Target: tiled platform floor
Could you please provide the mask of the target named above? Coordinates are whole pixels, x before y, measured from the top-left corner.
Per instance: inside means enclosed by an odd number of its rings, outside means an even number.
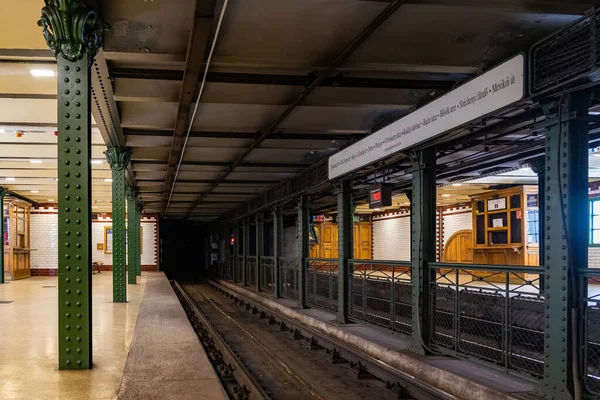
[[[113,399],[119,388],[148,276],[161,273],[145,272],[136,285],[128,285],[128,303],[112,303],[112,274],[103,272],[93,276],[93,369],[84,371],[58,371],[58,354],[57,277],[33,277],[0,285],[0,301],[14,301],[10,304],[0,304],[0,398],[4,400],[55,400]]]

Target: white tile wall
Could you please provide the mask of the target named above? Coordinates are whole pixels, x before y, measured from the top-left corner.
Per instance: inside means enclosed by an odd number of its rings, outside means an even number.
[[[31,216],[31,269],[58,269],[58,215],[55,213],[47,213],[41,214],[33,213]],[[141,259],[142,265],[157,265],[156,254],[156,223],[152,222],[141,222],[143,232],[142,237],[142,252]],[[103,243],[104,227],[112,225],[112,222],[92,222],[92,261],[102,261],[106,265],[112,265],[112,254],[104,254],[104,250],[96,250],[96,243]]]
[[[141,259],[142,265],[157,265],[156,254],[156,224],[152,222],[142,222],[142,252]],[[112,265],[112,254],[105,254],[103,250],[97,250],[97,244],[104,243],[104,226],[112,226],[112,222],[94,222],[92,225],[92,262],[102,261],[106,265]]]
[[[407,261],[411,259],[410,234],[410,219],[408,215],[403,217],[380,220],[376,220],[372,222],[373,242],[373,258],[376,260],[388,260]]]
[[[469,212],[461,214],[444,214],[443,221],[443,243],[445,247],[449,238],[455,233],[461,230],[467,229],[472,230],[472,215],[469,209]]]
[[[30,265],[32,269],[58,269],[58,214],[54,213],[48,213],[46,214],[31,214],[30,229],[31,238],[30,245],[32,250],[31,255],[31,261]]]
[[[600,268],[600,247],[589,247],[588,252],[588,267],[591,268]]]

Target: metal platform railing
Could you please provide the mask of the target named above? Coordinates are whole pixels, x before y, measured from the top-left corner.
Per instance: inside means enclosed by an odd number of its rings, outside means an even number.
[[[584,307],[583,324],[583,331],[585,335],[584,346],[584,372],[585,370],[584,382],[587,392],[595,396],[594,398],[600,398],[600,292],[597,285],[600,284],[600,270],[586,269],[582,274],[584,281],[583,287],[588,289],[581,299],[586,303]]]
[[[352,318],[372,323],[406,334],[411,334],[411,323],[412,308],[411,301],[412,292],[411,277],[411,261],[349,260],[350,270],[351,299],[350,304],[350,314]]]
[[[543,269],[538,267],[441,263],[430,263],[428,267],[436,272],[430,294],[431,340],[433,346],[487,361],[503,367],[508,370],[522,371],[537,377],[541,376],[543,372],[544,332],[544,300],[540,292],[540,279]]]
[[[329,310],[337,311],[338,307],[338,259],[312,258],[307,258],[305,266],[306,270],[306,288],[307,292],[306,299],[307,304],[317,307]]]
[[[247,285],[252,286],[256,286],[256,278],[257,280],[256,272],[257,260],[257,256],[247,256],[246,259],[245,265],[246,281]]]
[[[298,298],[298,293],[299,259],[296,257],[279,257],[280,279],[280,293],[282,297],[297,300]]]
[[[273,293],[275,292],[275,258],[271,256],[260,256],[259,273],[259,279],[260,289],[263,291]]]

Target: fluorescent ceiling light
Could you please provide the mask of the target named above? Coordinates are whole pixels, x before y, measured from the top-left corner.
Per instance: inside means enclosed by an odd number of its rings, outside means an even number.
[[[56,199],[47,199],[47,201],[52,202],[56,201],[54,200]]]
[[[35,159],[33,160],[29,160],[30,163],[35,164],[41,164],[42,162],[42,160]]]
[[[15,178],[11,177],[8,177],[4,179],[7,181],[15,181]]]
[[[5,133],[6,131],[4,129],[0,129],[0,133]]]
[[[40,192],[37,190],[31,190],[31,193],[35,193],[33,194],[38,193]]]
[[[114,180],[111,178],[106,178],[105,177],[104,182],[111,182]]]
[[[55,76],[55,72],[53,70],[47,69],[32,69],[31,71],[30,69],[30,74],[35,77],[53,77]]]
[[[101,160],[92,160],[91,163],[94,164],[102,164],[103,161]]]
[[[442,197],[449,197],[452,195],[448,194],[442,194]]]
[[[462,186],[462,183],[455,183],[451,185],[457,187]]]
[[[93,205],[90,207],[94,209],[99,208],[98,206],[94,205]]]

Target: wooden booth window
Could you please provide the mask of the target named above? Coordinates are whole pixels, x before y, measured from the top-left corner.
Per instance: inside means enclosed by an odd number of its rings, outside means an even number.
[[[489,192],[478,195],[471,196],[473,203],[473,229],[475,233],[473,242],[474,262],[480,264],[521,265],[538,265],[539,243],[539,215],[537,186],[520,186],[512,188]]]

